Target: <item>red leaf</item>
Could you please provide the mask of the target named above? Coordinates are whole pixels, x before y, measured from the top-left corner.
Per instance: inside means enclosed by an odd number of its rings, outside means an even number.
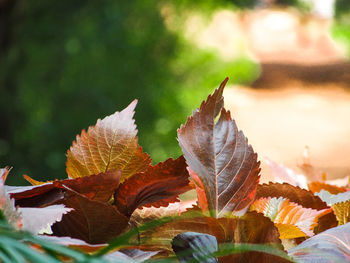
[[[243,133],[238,131],[235,121],[231,119],[230,112],[223,109],[223,99],[222,95],[224,87],[228,79],[225,79],[218,89],[201,104],[200,108],[193,112],[192,116],[188,118],[187,123],[178,130],[178,139],[186,160],[191,170],[198,175],[204,185],[206,197],[211,215],[215,217],[220,217],[235,211],[245,210],[253,200],[258,182],[260,169],[257,157],[252,148],[248,143]],[[219,119],[215,124],[215,118],[221,112]]]
[[[154,166],[155,167],[150,166],[146,172],[136,174],[125,180],[119,187],[115,194],[115,203],[121,212],[128,216],[130,216],[136,208],[144,206],[148,207],[153,206],[155,207],[166,206],[170,203],[178,201],[178,195],[191,189],[189,185],[188,174],[186,167],[186,162],[182,156],[175,160],[171,159],[171,158]]]
[[[17,205],[29,207],[38,207],[55,202],[64,198],[64,194],[66,187],[67,187],[91,199],[104,202],[108,201],[119,184],[119,180],[121,175],[120,171],[110,171],[110,172],[93,175],[81,178],[71,179],[67,179],[50,183],[43,184],[21,192],[12,193],[11,197],[15,199]]]
[[[205,191],[205,187],[199,176],[193,171],[188,167],[188,170],[196,189],[198,200],[200,207],[204,213],[205,212],[208,211],[208,203]]]
[[[67,153],[67,172],[70,178],[88,176],[92,174],[106,173],[111,170],[121,170],[123,175],[123,179],[139,172],[145,171],[151,162],[149,155],[144,153],[138,143],[136,126],[133,119],[134,111],[137,101],[136,99],[126,108],[122,112],[117,112],[107,117],[102,120],[98,120],[95,126],[89,127],[88,131],[83,130],[80,136],[78,135]]]
[[[67,191],[64,200],[56,203],[61,203],[75,210],[63,216],[62,222],[55,223],[52,227],[53,234],[57,236],[67,236],[83,240],[91,244],[98,244],[105,243],[109,241],[125,230],[128,225],[128,219],[117,210],[116,207],[106,203],[91,200],[82,195],[71,191]]]

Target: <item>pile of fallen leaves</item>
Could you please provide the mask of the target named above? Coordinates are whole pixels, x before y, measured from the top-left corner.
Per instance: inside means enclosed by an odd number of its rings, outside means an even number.
[[[284,183],[259,184],[260,170],[257,155],[224,106],[223,91],[227,78],[218,89],[208,97],[178,130],[178,142],[184,154],[175,160],[171,158],[153,166],[149,155],[142,150],[138,143],[136,126],[133,119],[136,100],[123,110],[105,118],[81,133],[68,151],[66,166],[68,179],[43,182],[24,176],[33,186],[12,187],[3,185],[10,170],[6,168],[0,170],[0,201],[1,214],[0,236],[0,259],[4,262],[39,262],[40,255],[50,256],[50,260],[66,261],[123,262],[177,262],[345,262],[350,260],[350,188],[348,179],[341,185],[332,185],[307,162],[302,165],[305,175],[299,175],[290,169],[268,160],[272,173]],[[6,235],[12,235],[14,242],[12,247],[3,242]],[[29,246],[32,253],[23,245]]]

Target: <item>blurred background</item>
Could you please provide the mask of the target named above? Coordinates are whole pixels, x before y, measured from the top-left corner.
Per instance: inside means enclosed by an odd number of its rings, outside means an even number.
[[[182,154],[176,139],[176,130],[227,75],[231,79],[225,93],[225,103],[263,162],[265,157],[294,168],[301,160],[304,146],[309,145],[313,164],[334,178],[350,174],[350,11],[350,0],[248,0],[156,1],[152,4],[144,0],[122,1],[51,1],[0,0],[0,166],[13,166],[8,184],[25,184],[22,175],[26,174],[40,181],[66,177],[65,168],[66,152],[77,134],[101,118],[123,109],[135,98],[139,99],[135,117],[139,132],[139,143],[152,157],[154,163]],[[263,181],[268,179],[268,171],[263,163]]]

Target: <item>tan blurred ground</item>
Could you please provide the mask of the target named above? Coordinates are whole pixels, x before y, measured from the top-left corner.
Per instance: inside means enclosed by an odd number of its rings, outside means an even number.
[[[225,90],[225,104],[231,111],[240,129],[242,129],[262,161],[264,156],[296,169],[296,165],[302,161],[303,150],[306,145],[310,147],[312,164],[326,172],[329,178],[338,178],[350,173],[350,65],[341,49],[332,39],[329,32],[332,21],[310,15],[301,14],[292,9],[266,9],[237,13],[226,10],[218,11],[206,25],[201,24],[199,17],[195,15],[189,18],[187,34],[201,48],[216,49],[224,59],[233,59],[239,56],[239,52],[243,52],[260,63],[262,72],[260,78],[249,87],[232,87]],[[269,171],[263,163],[264,182],[269,178]]]

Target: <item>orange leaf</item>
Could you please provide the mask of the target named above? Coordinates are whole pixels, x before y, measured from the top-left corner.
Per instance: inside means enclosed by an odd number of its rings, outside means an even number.
[[[343,187],[339,187],[334,185],[332,185],[325,183],[316,181],[308,184],[309,190],[313,193],[317,193],[321,191],[322,189],[326,191],[327,191],[332,194],[336,194],[348,191]]]
[[[86,176],[94,174],[104,173],[111,170],[121,170],[123,178],[122,180],[136,173],[141,172],[146,170],[151,161],[149,155],[143,152],[138,143],[136,126],[133,119],[134,111],[137,101],[135,100],[126,108],[122,112],[117,112],[107,117],[102,120],[98,120],[95,126],[89,127],[88,131],[83,130],[80,136],[77,135],[76,140],[67,152],[66,170],[70,178],[74,178]]]
[[[313,230],[317,225],[318,219],[322,216],[331,212],[332,211],[330,208],[321,210],[320,211],[313,209],[303,207],[295,203],[291,202],[285,198],[267,197],[269,198],[261,198],[257,200],[251,205],[250,209],[262,213],[273,221],[278,228],[280,233],[280,238],[284,239],[291,238],[295,238],[314,235]]]

